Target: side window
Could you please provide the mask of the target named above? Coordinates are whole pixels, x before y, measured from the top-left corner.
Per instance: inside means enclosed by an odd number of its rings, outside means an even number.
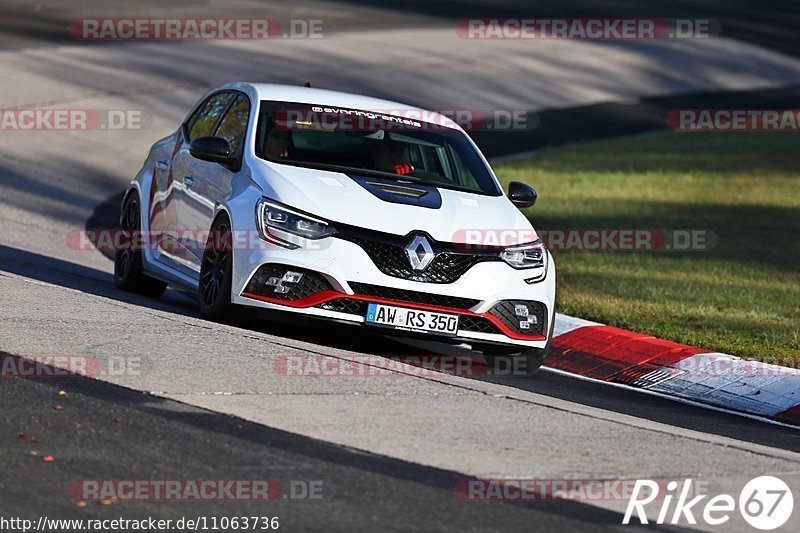
[[[448,152],[451,156],[455,166],[457,175],[461,181],[458,185],[472,189],[480,189],[480,186],[474,176],[457,151],[452,146],[448,145]]]
[[[217,128],[215,135],[226,139],[230,145],[231,153],[235,156],[239,155],[245,137],[249,115],[249,101],[247,97],[239,95],[227,112]]]
[[[212,135],[214,129],[221,115],[233,97],[232,93],[221,93],[215,95],[208,99],[190,125],[188,135],[190,141],[199,137]]]

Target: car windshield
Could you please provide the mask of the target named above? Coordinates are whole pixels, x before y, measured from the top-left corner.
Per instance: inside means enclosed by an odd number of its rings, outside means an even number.
[[[416,182],[438,187],[494,196],[502,194],[486,165],[473,146],[462,132],[442,125],[389,114],[311,104],[268,101],[262,101],[257,130],[256,151],[258,157],[274,162],[312,168]]]

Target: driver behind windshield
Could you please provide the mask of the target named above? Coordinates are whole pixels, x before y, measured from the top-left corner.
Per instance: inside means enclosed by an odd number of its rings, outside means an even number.
[[[408,151],[408,147],[406,143],[395,141],[386,136],[383,140],[377,141],[372,144],[370,155],[372,169],[390,173],[405,174],[414,169],[409,163]]]
[[[270,159],[288,159],[289,155],[289,149],[291,145],[291,137],[289,131],[283,130],[277,127],[273,127],[268,134],[265,145],[265,151]]]

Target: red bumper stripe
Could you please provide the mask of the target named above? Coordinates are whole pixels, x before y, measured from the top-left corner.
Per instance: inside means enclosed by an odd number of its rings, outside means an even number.
[[[537,341],[546,339],[546,335],[522,335],[511,331],[496,317],[487,313],[475,313],[471,311],[419,303],[414,303],[356,294],[351,295],[334,291],[324,291],[298,300],[290,301],[268,297],[247,292],[243,292],[241,296],[271,303],[283,305],[295,308],[305,308],[317,306],[322,303],[339,298],[348,298],[364,301],[432,311],[470,316],[483,318],[493,323],[505,336],[517,340]]]
[[[241,295],[249,298],[296,308],[306,308],[315,306],[335,298],[341,297],[343,293],[332,291],[325,291],[297,300],[291,301],[268,297],[248,292],[243,292]]]

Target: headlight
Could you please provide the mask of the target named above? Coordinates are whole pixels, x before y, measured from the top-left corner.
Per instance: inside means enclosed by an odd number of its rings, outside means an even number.
[[[288,248],[297,248],[301,246],[304,239],[320,239],[337,233],[335,228],[327,222],[293,210],[287,207],[262,198],[257,205],[257,213],[258,229],[263,239]]]
[[[500,252],[500,258],[515,269],[535,269],[531,278],[525,280],[529,283],[541,280],[546,274],[548,263],[548,254],[545,245],[540,240],[529,244],[511,247]]]

